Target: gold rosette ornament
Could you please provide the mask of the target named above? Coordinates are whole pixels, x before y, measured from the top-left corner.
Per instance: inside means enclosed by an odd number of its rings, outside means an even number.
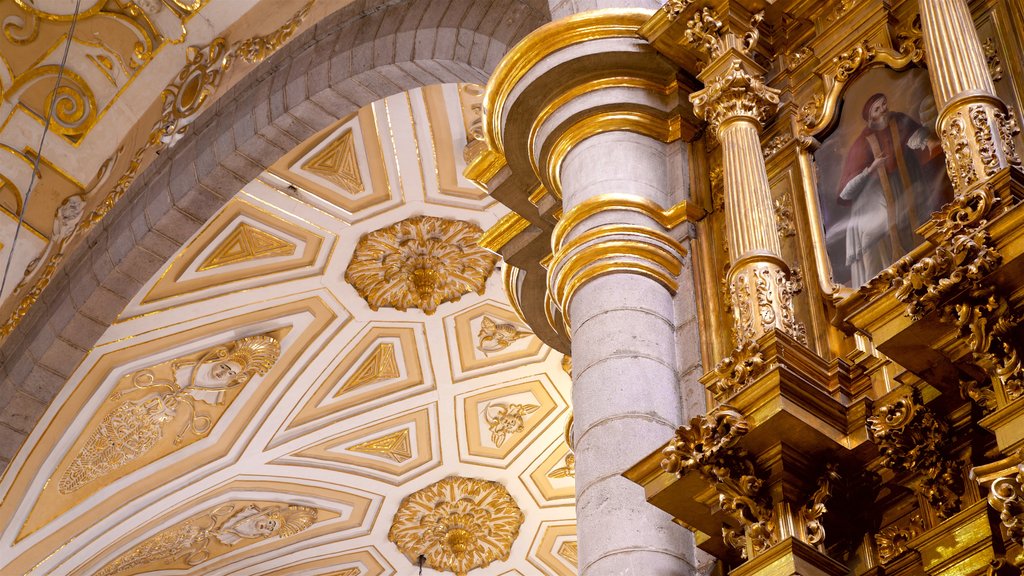
[[[482,232],[479,227],[471,223],[428,216],[419,216],[406,219],[387,227],[370,232],[361,238],[355,249],[352,260],[346,271],[345,278],[367,302],[372,310],[378,310],[381,306],[392,307],[402,311],[412,308],[418,308],[431,315],[441,303],[458,301],[462,295],[471,292],[483,294],[488,276],[492,273],[499,257],[477,245]]]
[[[472,569],[484,567],[496,560],[507,560],[513,543],[524,520],[524,515],[504,486],[496,482],[453,476],[435,483],[406,497],[396,513],[388,537],[412,561],[424,556],[424,564],[434,570],[452,572],[459,576],[464,576]]]

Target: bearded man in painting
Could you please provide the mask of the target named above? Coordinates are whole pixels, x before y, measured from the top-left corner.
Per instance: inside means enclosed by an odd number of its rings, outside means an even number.
[[[884,268],[905,254],[922,240],[913,232],[928,216],[925,208],[933,203],[926,201],[931,191],[924,190],[924,159],[914,144],[921,140],[922,131],[929,131],[908,115],[889,111],[886,94],[876,93],[867,99],[862,111],[866,126],[850,147],[840,180],[838,204],[850,207],[846,236],[846,260],[851,272],[853,286],[863,285]]]

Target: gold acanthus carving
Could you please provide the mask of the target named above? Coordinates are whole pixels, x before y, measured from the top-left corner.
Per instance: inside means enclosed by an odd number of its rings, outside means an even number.
[[[967,343],[972,353],[973,362],[989,375],[995,385],[1004,392],[1009,402],[1024,395],[1024,373],[1021,369],[1021,345],[1014,333],[1022,323],[1020,315],[1011,309],[1006,299],[990,285],[970,291],[964,298],[944,307],[943,319],[957,328],[959,337]],[[987,386],[983,392],[975,388],[975,395],[968,388],[968,395],[986,409],[993,407],[993,397],[987,394],[992,388]]]
[[[496,447],[500,447],[509,436],[521,433],[525,428],[525,421],[528,415],[538,410],[541,406],[532,404],[504,403],[488,404],[484,410],[484,418],[491,433],[491,441]]]
[[[768,87],[761,78],[748,73],[739,59],[732,61],[727,70],[706,84],[705,88],[691,95],[690,99],[693,104],[695,114],[707,120],[713,134],[719,135],[722,123],[730,118],[741,117],[749,118],[759,123],[763,124],[775,110],[779,102],[779,90]]]
[[[706,54],[711,60],[721,55],[723,48],[722,32],[723,24],[714,11],[710,7],[705,7],[695,13],[686,24],[686,30],[683,37],[684,41],[692,48]]]
[[[188,567],[198,566],[212,557],[211,544],[225,552],[225,547],[241,547],[276,536],[284,538],[294,535],[310,527],[318,517],[318,509],[296,505],[261,505],[253,503],[242,506],[231,504],[225,505],[198,518],[189,519],[150,538],[103,567],[95,576],[113,576],[144,567],[157,570],[164,566],[183,562]]]
[[[874,536],[880,562],[884,565],[909,551],[908,542],[924,531],[924,520],[920,515],[914,515],[906,525],[892,525],[884,528]]]
[[[709,389],[714,399],[718,402],[724,402],[730,397],[765,373],[771,367],[771,363],[765,361],[763,354],[756,340],[749,340],[736,347],[732,353],[724,358],[715,366],[714,370],[716,377]]]
[[[223,413],[226,408],[226,394],[247,384],[255,375],[265,375],[276,362],[280,354],[280,344],[275,337],[263,335],[244,338],[199,354],[135,372],[125,377],[131,387],[112,393],[107,401],[116,402],[141,390],[145,395],[120,402],[89,432],[87,441],[74,457],[58,479],[58,491],[63,494],[71,494],[94,480],[104,477],[145,457],[164,435],[164,426],[184,411],[188,418],[175,437],[175,444],[180,444],[187,433],[197,439],[207,435],[214,425],[214,415]]]
[[[1005,464],[1007,460],[1014,462],[1008,469],[1000,471],[1003,475],[991,480],[987,500],[990,506],[999,514],[999,518],[1004,530],[1006,539],[1017,546],[1024,546],[1024,464],[1020,464],[1021,454],[1019,453],[1003,461],[977,468],[973,471],[972,476],[986,468],[997,467],[1001,464]],[[1008,559],[1016,568],[1024,567],[1024,552],[1020,552],[1014,558]]]
[[[171,83],[161,92],[162,104],[161,116],[155,123],[145,141],[132,155],[124,166],[118,168],[118,177],[105,197],[86,215],[80,219],[59,249],[50,250],[48,258],[31,279],[27,278],[22,283],[26,289],[31,284],[24,294],[20,290],[13,292],[10,297],[20,299],[7,319],[0,327],[0,338],[8,336],[18,325],[55,275],[66,252],[63,248],[98,224],[129,189],[152,153],[161,151],[183,135],[189,123],[197,117],[203,105],[219,86],[221,77],[233,58],[232,52],[225,49],[227,40],[217,37],[206,47],[188,49],[186,64]],[[83,195],[87,197],[104,185],[106,176],[111,174],[124,149],[120,148],[101,165],[94,180]],[[302,22],[294,17],[285,26],[297,26]],[[314,0],[296,14],[308,14],[308,8]],[[244,40],[234,46],[245,44]]]
[[[231,56],[237,58],[249,64],[257,64],[262,62],[292,38],[301,24],[308,15],[316,0],[310,0],[294,14],[291,18],[278,28],[267,35],[251,37],[236,43],[232,46]]]
[[[882,466],[898,473],[908,472],[921,476],[914,483],[913,488],[931,504],[940,519],[947,519],[960,510],[960,497],[964,491],[962,472],[962,463],[953,456],[953,444],[949,426],[924,405],[920,391],[913,387],[910,392],[887,404],[878,407],[867,420],[870,431],[880,453]]]
[[[518,535],[525,516],[503,485],[493,481],[451,476],[405,497],[395,515],[387,537],[410,559],[425,557],[424,565],[432,569],[464,576],[471,570],[484,567],[496,560],[507,560],[513,543]]]
[[[743,415],[729,406],[721,405],[708,415],[693,418],[688,426],[680,426],[663,451],[662,470],[680,477],[692,472],[696,473],[713,487],[718,495],[721,508],[738,522],[742,530],[742,535],[729,527],[723,527],[723,535],[727,543],[743,545],[742,556],[758,555],[778,541],[772,505],[764,490],[763,482],[750,455],[735,444],[749,431],[749,425]]]
[[[471,292],[483,294],[486,282],[498,260],[498,256],[476,245],[483,231],[477,226],[467,222],[427,216],[419,216],[406,219],[387,227],[365,234],[356,246],[352,259],[346,271],[345,278],[367,302],[372,310],[377,310],[382,306],[393,307],[401,311],[417,307],[427,314],[433,314],[440,303],[457,301],[465,294]]]
[[[826,534],[822,520],[827,511],[826,503],[831,497],[834,484],[841,479],[838,470],[838,465],[834,463],[827,463],[824,474],[818,479],[816,488],[804,507],[800,509],[799,514],[804,524],[804,540],[811,545],[818,547],[820,551],[825,552],[825,540]]]
[[[998,82],[1003,78],[1003,72],[1001,62],[997,52],[995,39],[990,37],[982,43],[982,47],[989,73],[993,81]]]
[[[1005,112],[991,103],[985,102],[956,107],[951,111],[944,113],[940,121],[942,145],[946,155],[947,171],[956,191],[965,190],[977,182],[986,180],[1005,166],[1023,167],[1013,139],[1020,131],[1012,110]]]

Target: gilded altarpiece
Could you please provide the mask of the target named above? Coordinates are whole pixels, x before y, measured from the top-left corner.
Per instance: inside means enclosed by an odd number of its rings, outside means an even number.
[[[765,70],[764,83],[780,92],[779,110],[760,126],[761,151],[771,190],[774,230],[799,290],[793,301],[794,314],[807,326],[807,342],[773,331],[746,349],[738,348],[727,284],[731,253],[725,181],[729,168],[717,141],[709,135],[690,143],[691,195],[709,213],[696,223],[694,270],[698,292],[709,413],[680,426],[676,436],[625,474],[647,489],[647,499],[696,533],[698,546],[719,558],[726,572],[738,574],[776,573],[781,565],[801,574],[1017,574],[1024,560],[1020,553],[1023,532],[1020,396],[1020,235],[1010,230],[1020,209],[1018,102],[1022,83],[1019,33],[1024,12],[1018,2],[970,2],[968,24],[953,11],[920,16],[918,2],[859,2],[779,6],[783,14],[754,14],[746,2],[671,2],[641,30],[656,48],[690,73],[686,45],[699,39],[762,36],[751,56]],[[952,76],[963,61],[935,61],[926,36],[953,24],[975,28],[985,65],[969,73],[989,77],[996,87],[992,96],[946,96],[936,79]],[[965,142],[955,136],[962,107]],[[867,251],[886,252],[867,264]]]

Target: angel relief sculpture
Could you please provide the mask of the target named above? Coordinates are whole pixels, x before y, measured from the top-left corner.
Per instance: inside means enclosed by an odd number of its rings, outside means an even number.
[[[188,357],[181,358],[128,374],[123,379],[129,383],[110,395],[108,402],[119,402],[88,432],[86,441],[60,476],[57,489],[63,494],[70,494],[97,479],[108,475],[149,454],[165,435],[166,429],[173,420],[181,423],[174,437],[174,444],[181,444],[187,435],[196,440],[209,433],[217,418],[226,408],[226,397],[246,384],[256,375],[265,375],[276,362],[280,354],[280,342],[267,334],[240,339]],[[121,400],[131,394],[134,398]]]

